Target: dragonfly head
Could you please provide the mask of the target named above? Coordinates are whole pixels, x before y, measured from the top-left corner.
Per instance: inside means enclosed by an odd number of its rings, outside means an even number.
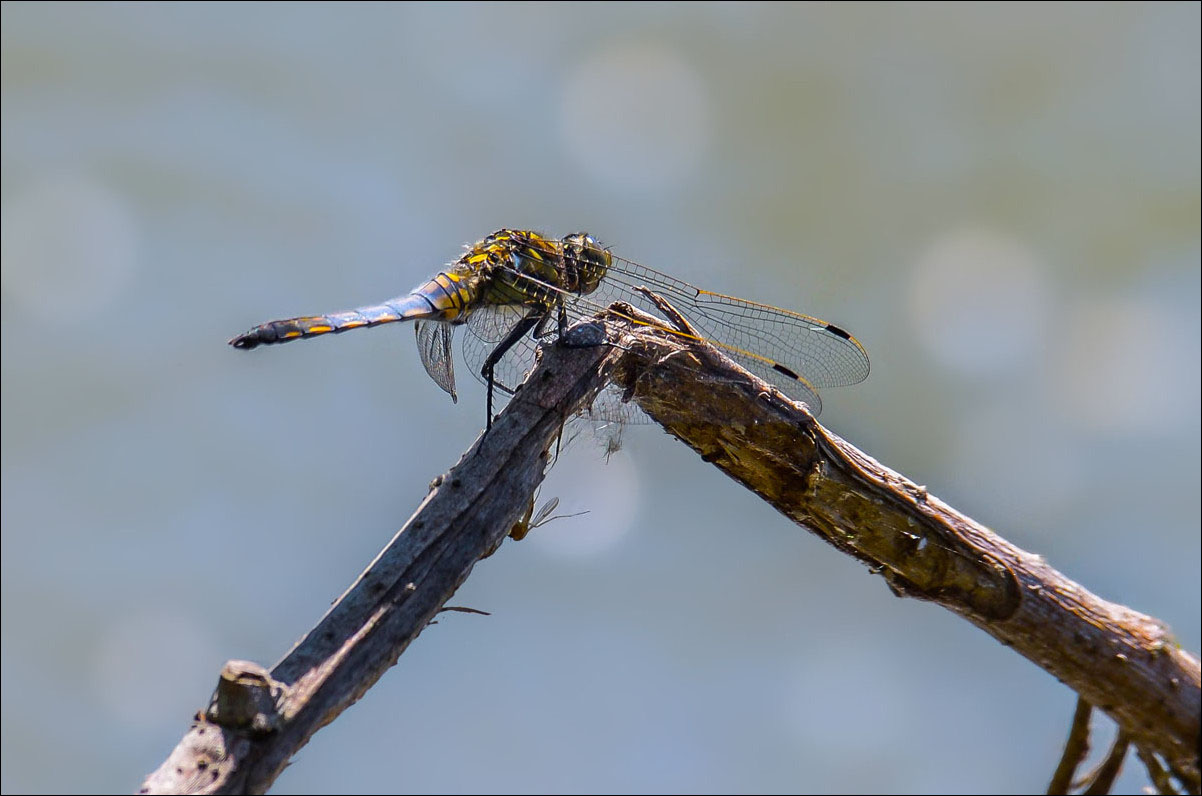
[[[564,237],[561,242],[565,268],[574,292],[585,295],[595,291],[605,277],[612,263],[611,253],[588,233],[579,232]]]

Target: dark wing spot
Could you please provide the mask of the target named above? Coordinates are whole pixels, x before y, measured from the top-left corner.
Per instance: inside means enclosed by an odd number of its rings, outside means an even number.
[[[834,325],[828,323],[826,327],[829,331],[840,337],[850,340],[851,336],[848,332]]]
[[[773,363],[773,369],[795,380],[800,380],[800,377],[795,372],[784,366],[778,363]]]

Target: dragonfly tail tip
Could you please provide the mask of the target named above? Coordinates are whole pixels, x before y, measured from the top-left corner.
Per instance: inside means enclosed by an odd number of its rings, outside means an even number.
[[[249,350],[254,348],[258,345],[258,341],[246,335],[240,335],[229,340],[228,345],[241,350]]]

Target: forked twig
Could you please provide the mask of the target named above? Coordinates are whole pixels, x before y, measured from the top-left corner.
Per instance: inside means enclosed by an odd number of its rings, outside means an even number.
[[[1061,794],[1068,794],[1076,772],[1087,756],[1089,751],[1090,720],[1092,713],[1092,706],[1082,698],[1078,697],[1070,731],[1060,762],[1054,773],[1047,790],[1048,795]]]
[[[1172,783],[1171,776],[1164,766],[1154,753],[1140,745],[1136,745],[1136,753],[1140,758],[1158,794],[1167,795],[1174,795],[1180,792]]]
[[[1106,757],[1096,769],[1085,777],[1083,782],[1086,786],[1083,792],[1086,796],[1102,796],[1109,793],[1121,769],[1130,744],[1130,738],[1124,730],[1120,727]]]
[[[308,738],[365,693],[445,604],[479,559],[496,548],[523,516],[546,467],[548,451],[566,416],[575,413],[612,379],[658,423],[714,465],[767,500],[783,514],[880,574],[895,594],[934,602],[961,616],[1048,671],[1118,723],[1119,737],[1089,787],[1110,788],[1129,742],[1163,762],[1191,793],[1199,790],[1199,707],[1202,679],[1197,658],[1182,649],[1157,620],[1098,597],[873,459],[818,424],[810,413],[703,344],[680,333],[665,332],[660,321],[624,304],[608,323],[609,345],[551,347],[490,430],[432,490],[415,515],[303,640],[270,671],[252,664],[227,665],[216,694],[168,759],[144,782],[143,791],[209,793],[263,792]]]

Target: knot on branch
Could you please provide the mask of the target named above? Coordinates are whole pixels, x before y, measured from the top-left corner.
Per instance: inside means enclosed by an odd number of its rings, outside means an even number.
[[[265,668],[254,662],[239,660],[231,660],[226,663],[221,671],[217,687],[209,706],[205,712],[205,718],[213,723],[232,730],[249,730],[257,734],[265,734],[275,731],[281,724],[280,701],[287,692],[287,686],[273,679]]]

